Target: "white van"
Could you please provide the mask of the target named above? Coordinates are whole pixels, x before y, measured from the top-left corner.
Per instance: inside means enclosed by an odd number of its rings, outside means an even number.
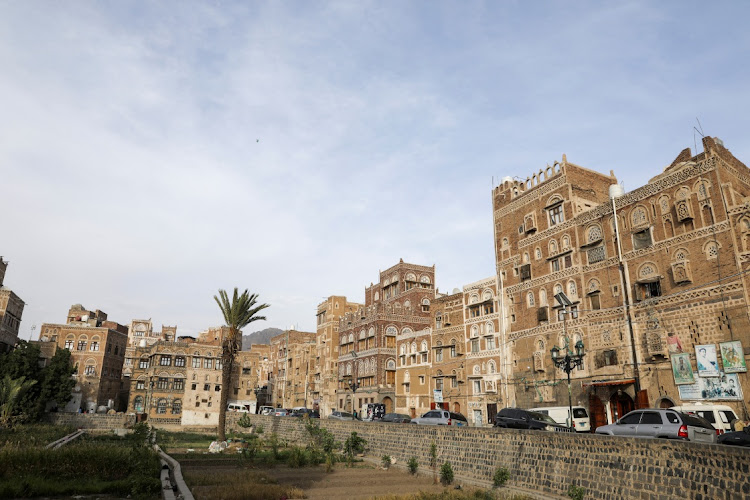
[[[549,416],[558,423],[570,427],[569,418],[570,409],[567,405],[563,407],[546,407],[529,409],[529,411],[533,411],[544,414]],[[584,407],[578,406],[573,406],[573,427],[576,432],[591,432],[590,419],[587,411]]]
[[[685,404],[679,406],[674,406],[670,408],[683,413],[694,414],[708,420],[717,431],[717,435],[733,431],[731,424],[734,420],[738,418],[730,406],[722,405],[705,404],[697,403]]]
[[[227,411],[235,412],[250,413],[255,413],[256,405],[257,403],[254,401],[229,401],[227,407]]]

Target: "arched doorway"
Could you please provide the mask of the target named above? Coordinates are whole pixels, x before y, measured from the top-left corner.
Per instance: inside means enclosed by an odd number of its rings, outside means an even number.
[[[631,397],[623,391],[619,390],[610,397],[610,413],[611,421],[614,422],[626,414],[634,409],[634,403]]]
[[[605,407],[600,398],[595,393],[589,394],[590,429],[595,430],[596,428],[607,424],[606,411]]]
[[[670,398],[666,397],[662,397],[658,402],[657,407],[660,408],[670,408],[674,406],[675,406],[675,404]]]
[[[387,397],[383,398],[382,402],[385,406],[385,413],[392,413],[393,411],[393,402],[391,398],[390,397]]]
[[[460,413],[461,408],[460,403],[456,402],[454,402],[454,407],[453,412],[456,413]]]

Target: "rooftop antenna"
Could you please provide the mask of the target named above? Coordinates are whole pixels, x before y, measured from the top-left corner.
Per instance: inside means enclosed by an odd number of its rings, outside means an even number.
[[[695,132],[698,132],[701,136],[702,138],[705,137],[704,132],[703,134],[702,126],[698,118],[696,116],[696,120],[700,129],[699,129],[694,126],[694,142],[695,154],[698,154],[698,151],[696,137]]]

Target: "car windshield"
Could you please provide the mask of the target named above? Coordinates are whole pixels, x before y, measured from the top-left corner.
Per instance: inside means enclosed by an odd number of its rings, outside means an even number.
[[[530,416],[531,414],[532,419],[543,422],[547,423],[556,424],[557,422],[549,416],[541,413],[535,412],[529,412]]]

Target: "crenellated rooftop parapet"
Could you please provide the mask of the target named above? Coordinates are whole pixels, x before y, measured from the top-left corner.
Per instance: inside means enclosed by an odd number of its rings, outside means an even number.
[[[528,176],[524,180],[518,177],[506,177],[502,179],[500,184],[495,188],[495,195],[505,191],[509,192],[511,199],[515,198],[553,178],[565,173],[565,169],[568,163],[564,153],[561,162],[556,161],[551,165],[547,164],[545,169],[540,169],[536,172]]]

